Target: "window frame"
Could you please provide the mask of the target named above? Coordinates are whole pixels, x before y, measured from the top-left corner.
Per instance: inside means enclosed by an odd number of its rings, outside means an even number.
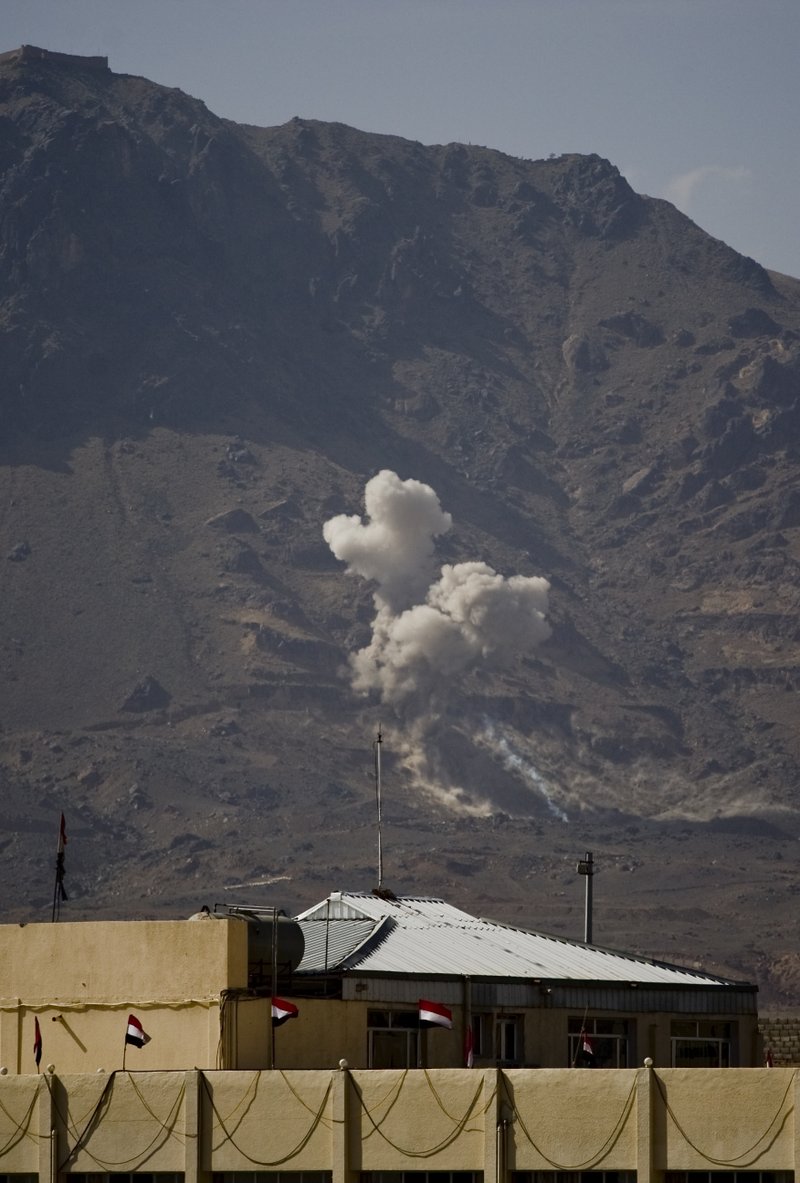
[[[369,1069],[383,1070],[386,1066],[375,1063],[375,1053],[376,1037],[387,1036],[399,1046],[402,1042],[400,1036],[405,1035],[405,1068],[414,1068],[418,1066],[420,1054],[420,1034],[418,1011],[375,1008],[369,1008],[367,1015],[367,1065]],[[375,1022],[375,1017],[380,1015],[387,1020],[385,1024]]]
[[[701,1067],[722,1068],[733,1067],[735,1060],[736,1036],[738,1032],[738,1023],[727,1019],[696,1019],[672,1019],[670,1030],[670,1063],[672,1067]],[[710,1050],[716,1047],[716,1055],[702,1055],[702,1048]],[[687,1031],[676,1031],[680,1027],[694,1027],[694,1034]],[[706,1062],[699,1063],[695,1061],[716,1059],[716,1063]],[[714,1028],[724,1028],[724,1032],[717,1032]]]
[[[590,1036],[594,1044],[596,1060],[600,1061],[596,1051],[602,1043],[612,1044],[615,1050],[614,1063],[604,1062],[596,1062],[595,1067],[619,1069],[631,1067],[635,1062],[635,1054],[634,1039],[636,1027],[635,1020],[626,1016],[604,1016],[598,1015],[582,1017],[570,1014],[567,1020],[567,1040],[568,1064],[571,1068],[579,1063],[580,1040],[583,1030]],[[622,1029],[617,1031],[613,1030],[614,1025]]]
[[[519,1012],[491,1011],[472,1011],[471,1024],[473,1040],[473,1056],[477,1060],[505,1066],[519,1066],[524,1060],[524,1014]],[[513,1055],[500,1055],[510,1050],[507,1040],[510,1035],[513,1041]]]

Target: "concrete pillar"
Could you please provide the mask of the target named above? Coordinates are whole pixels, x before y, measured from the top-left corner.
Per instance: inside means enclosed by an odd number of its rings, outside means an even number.
[[[40,1078],[39,1083],[38,1112],[38,1169],[39,1183],[57,1183],[58,1173],[58,1166],[65,1149],[63,1142],[65,1134],[57,1128],[57,1113],[55,1101],[56,1089],[61,1088],[55,1075],[50,1075],[47,1080]]]
[[[351,1169],[350,1156],[350,1134],[351,1106],[353,1087],[349,1070],[346,1066],[332,1072],[332,1088],[330,1104],[331,1118],[331,1157],[332,1183],[357,1183],[358,1172]]]
[[[184,1165],[184,1183],[205,1183],[206,1173],[201,1171],[201,1100],[200,1091],[201,1085],[200,1072],[195,1070],[185,1072],[184,1117],[185,1158]]]
[[[636,1161],[637,1183],[655,1183],[656,1173],[654,1166],[654,1132],[653,1111],[655,1087],[652,1063],[645,1060],[645,1066],[637,1070],[636,1091]]]
[[[510,1134],[507,1129],[504,1134],[500,1127],[500,1117],[503,1100],[501,1093],[503,1088],[502,1075],[498,1069],[484,1069],[483,1099],[484,1117],[484,1183],[505,1183],[505,1156],[502,1152],[501,1137],[508,1138]]]

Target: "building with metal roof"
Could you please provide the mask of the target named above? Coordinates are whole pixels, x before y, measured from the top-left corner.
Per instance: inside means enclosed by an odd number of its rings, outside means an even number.
[[[334,892],[324,901],[295,918],[302,926],[306,950],[297,972],[314,974],[338,965],[339,969],[382,974],[438,975],[618,982],[640,985],[735,985],[726,979],[642,957],[622,953],[473,916],[441,899],[426,897],[384,898],[365,893]]]
[[[719,1066],[760,1064],[755,986],[691,969],[476,917],[440,899],[337,891],[295,918],[302,931],[306,948],[292,980],[296,995],[348,1008],[348,1023],[358,1009],[362,1034],[355,1061],[365,1067],[463,1064],[467,1057],[471,1063],[558,1067],[581,1063],[607,1067],[630,1067],[647,1056],[671,1066]],[[459,1038],[427,1033],[419,1024],[419,999],[434,1000],[448,1011]]]

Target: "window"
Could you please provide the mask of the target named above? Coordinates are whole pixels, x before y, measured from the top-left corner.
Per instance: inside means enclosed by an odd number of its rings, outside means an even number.
[[[664,1176],[664,1183],[794,1183],[794,1173],[790,1171],[665,1171]]]
[[[477,1012],[472,1014],[473,1054],[476,1060],[488,1060],[499,1064],[512,1065],[518,1064],[523,1059],[523,1020],[521,1015],[514,1015]]]
[[[160,1172],[151,1173],[147,1172],[138,1173],[69,1172],[69,1180],[78,1183],[184,1183],[184,1173]],[[17,1180],[26,1178],[26,1176],[12,1176]]]
[[[517,1062],[521,1057],[521,1016],[498,1016],[495,1029],[496,1040],[495,1045],[496,1060],[503,1064],[509,1064]]]
[[[360,1173],[360,1183],[483,1183],[483,1172],[455,1171],[451,1172],[443,1171],[420,1172],[406,1171],[369,1171]]]
[[[212,1183],[331,1183],[333,1173],[322,1171],[308,1171],[298,1172],[282,1171],[278,1172],[258,1171],[236,1171],[232,1172],[212,1172]],[[134,1180],[138,1180],[139,1176],[134,1176]]]
[[[368,1067],[373,1068],[401,1068],[416,1067],[419,1057],[419,1020],[417,1011],[387,1011],[369,1010],[367,1022],[368,1028]]]
[[[636,1172],[630,1171],[586,1171],[582,1172],[564,1171],[512,1171],[511,1175],[512,1183],[636,1183]]]
[[[736,1024],[717,1020],[674,1020],[671,1025],[672,1067],[731,1067],[732,1037]]]
[[[631,1023],[628,1019],[591,1017],[582,1018],[573,1016],[568,1019],[568,1061],[569,1066],[611,1068],[625,1068],[634,1063],[634,1050],[632,1046]],[[588,1036],[588,1041],[591,1045],[591,1055],[584,1050],[583,1033]]]

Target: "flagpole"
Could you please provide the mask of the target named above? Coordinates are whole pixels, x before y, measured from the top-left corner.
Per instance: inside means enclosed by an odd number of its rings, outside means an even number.
[[[278,944],[277,937],[278,912],[277,908],[273,906],[272,928],[271,972],[270,1025],[271,1036],[270,1045],[270,1068],[275,1069],[276,1047],[276,1025],[272,1019],[272,1011],[273,1001],[277,992],[277,948]]]
[[[60,909],[61,901],[67,899],[63,884],[64,872],[64,848],[67,842],[64,815],[62,811],[60,819],[56,858],[54,889],[51,922],[56,922],[60,917]]]
[[[61,829],[59,826],[59,835],[57,845],[56,863],[53,896],[51,922],[56,922],[58,913],[60,912],[59,903],[59,873],[60,869],[59,858],[61,851]]]

